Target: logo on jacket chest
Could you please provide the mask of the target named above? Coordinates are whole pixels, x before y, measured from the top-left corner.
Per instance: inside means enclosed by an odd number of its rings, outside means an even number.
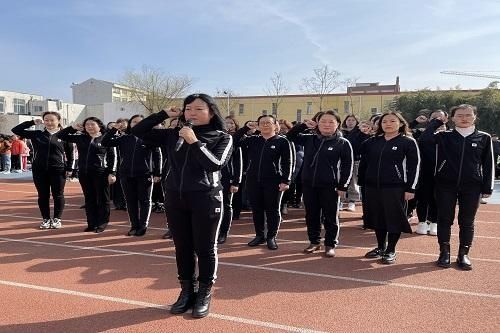
[[[277,147],[274,145],[272,145],[271,144],[270,149],[274,149]]]
[[[398,150],[398,147],[397,146],[393,146],[392,149],[394,151]]]
[[[477,143],[472,143],[472,145],[471,143],[472,147],[477,147]]]
[[[333,147],[327,147],[329,148],[326,150],[331,151],[333,150]]]

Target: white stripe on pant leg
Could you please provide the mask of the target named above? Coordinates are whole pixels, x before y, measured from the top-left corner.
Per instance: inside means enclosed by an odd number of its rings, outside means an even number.
[[[154,177],[155,176],[151,175],[151,189],[149,195],[149,208],[145,223],[145,226],[148,227],[152,208],[152,195],[155,183],[154,184],[154,180],[153,182]],[[139,215],[140,217],[140,212]]]
[[[221,189],[219,193],[220,198],[222,199],[220,205],[220,214],[217,228],[215,237],[214,246],[215,262],[215,266],[213,278],[212,283],[216,282],[217,277],[218,263],[218,245],[217,241],[223,217],[224,212],[223,208],[223,194]]]
[[[229,195],[229,200],[231,208],[230,221],[227,232],[228,235],[230,230],[232,224],[233,216],[232,218],[233,213],[232,202],[234,194],[235,193],[230,192]],[[230,187],[231,189],[231,184]],[[224,202],[223,205],[224,207]]]
[[[339,242],[338,241],[339,236],[340,232],[339,214],[339,209],[338,209],[340,201],[340,196],[339,194],[337,200],[336,204],[337,206],[336,211],[335,222],[337,226],[337,231],[334,242],[335,246],[337,246]]]
[[[279,217],[278,224],[275,237],[276,238],[278,234],[282,219],[281,210],[281,204],[284,193],[284,191],[280,191],[279,193],[280,196],[278,204],[278,213]],[[266,215],[267,217],[267,214]]]

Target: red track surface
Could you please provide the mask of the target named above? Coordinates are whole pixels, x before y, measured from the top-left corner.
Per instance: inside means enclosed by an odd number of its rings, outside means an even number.
[[[67,183],[67,203],[62,230],[37,230],[40,220],[34,187],[30,181],[0,181],[0,332],[256,332],[279,331],[376,332],[500,332],[500,253],[500,205],[482,205],[477,218],[475,242],[471,252],[474,270],[467,272],[452,268],[446,270],[435,267],[438,249],[436,237],[405,234],[398,246],[398,257],[396,265],[386,266],[362,256],[376,244],[373,233],[361,229],[360,213],[341,212],[341,242],[335,258],[325,258],[321,254],[305,255],[301,251],[308,244],[302,210],[292,210],[281,227],[278,237],[280,247],[278,251],[269,251],[266,247],[250,248],[245,244],[254,235],[249,213],[242,215],[243,219],[234,222],[228,242],[220,248],[219,272],[210,317],[200,320],[191,319],[190,315],[174,316],[169,314],[166,305],[174,302],[178,293],[173,242],[161,239],[165,220],[162,214],[152,214],[151,228],[144,238],[123,236],[129,228],[125,212],[112,211],[110,226],[103,234],[83,233],[85,222],[84,212],[78,208],[83,202],[79,184]],[[458,230],[455,226],[452,238],[452,249],[456,252]]]

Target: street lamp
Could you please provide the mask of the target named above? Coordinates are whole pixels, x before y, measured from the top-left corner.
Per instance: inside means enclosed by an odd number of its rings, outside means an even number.
[[[226,95],[227,95],[227,116],[231,115],[230,114],[230,92],[228,91],[223,91],[223,94]]]

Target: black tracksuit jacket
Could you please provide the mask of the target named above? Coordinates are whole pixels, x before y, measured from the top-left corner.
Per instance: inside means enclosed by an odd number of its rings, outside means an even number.
[[[315,133],[300,133],[307,130],[307,126],[303,123],[292,128],[286,135],[291,141],[304,147],[304,154],[302,176],[303,183],[313,187],[333,187],[339,190],[346,191],[352,177],[353,161],[353,150],[349,141],[343,137],[340,131],[329,137],[325,137]]]
[[[52,135],[46,130],[28,130],[30,127],[35,125],[34,121],[26,121],[12,128],[12,132],[24,138],[27,138],[31,140],[34,150],[33,163],[32,161],[33,168],[39,171],[53,169],[71,171],[75,168],[74,162],[73,144],[60,140],[56,135]]]
[[[430,123],[419,139],[423,143],[432,144],[436,144],[435,182],[439,185],[451,188],[463,189],[479,187],[482,194],[492,194],[494,183],[494,166],[492,141],[489,134],[476,130],[471,134],[466,137],[464,137],[454,129],[433,134],[443,124],[442,120],[434,119]]]
[[[78,150],[79,157],[78,161],[79,173],[102,173],[115,175],[117,170],[117,157],[116,148],[112,147],[106,147],[102,145],[103,135],[97,137],[92,140],[91,136],[85,133],[77,133],[78,131],[72,127],[67,127],[56,134],[57,137],[64,141],[76,143]]]
[[[222,179],[223,183],[227,183],[227,184],[235,186],[239,186],[242,180],[243,166],[242,148],[236,147],[231,155],[231,157],[228,162],[221,171]]]
[[[362,155],[358,171],[358,184],[361,186],[367,186],[380,188],[401,187],[405,189],[405,192],[414,193],[417,185],[420,169],[420,156],[418,146],[415,140],[410,137],[399,135],[387,141],[383,135],[371,137],[363,143],[361,151]]]
[[[183,143],[179,151],[175,152],[175,145],[179,138],[179,128],[171,129],[153,129],[153,127],[168,118],[167,112],[162,111],[151,115],[144,119],[131,129],[131,134],[143,139],[143,140],[164,146],[168,160],[164,183],[166,190],[181,192],[206,191],[221,188],[220,175],[220,171],[231,157],[233,140],[230,134],[214,129],[211,124],[192,127],[195,134],[199,141],[192,144]]]
[[[117,135],[118,130],[114,128],[108,131],[107,131],[102,140],[102,145],[109,147],[119,147],[120,159],[119,173],[121,177],[134,177],[148,175],[161,176],[162,155],[159,147],[155,147],[145,142],[141,139],[133,135],[129,134]]]
[[[246,172],[247,182],[271,184],[290,184],[291,180],[291,175],[293,171],[292,150],[290,143],[284,136],[276,135],[266,140],[260,135],[245,136],[250,129],[245,126],[237,131],[234,136],[235,145],[242,147],[247,153],[248,165]]]

